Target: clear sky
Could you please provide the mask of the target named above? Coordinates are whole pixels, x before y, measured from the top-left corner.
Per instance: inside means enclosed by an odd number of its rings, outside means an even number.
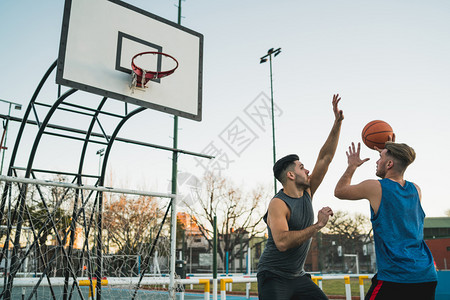
[[[450,165],[450,133],[448,124],[450,112],[450,2],[444,0],[318,1],[236,1],[187,0],[182,2],[183,25],[204,35],[203,122],[180,119],[179,148],[197,152],[211,150],[213,146],[222,151],[215,154],[229,161],[216,161],[223,169],[222,174],[247,191],[262,185],[272,192],[272,141],[270,123],[256,125],[247,112],[270,95],[269,64],[259,64],[259,59],[270,48],[282,47],[282,53],[273,60],[274,101],[278,108],[275,121],[277,157],[296,152],[307,168],[312,169],[318,153],[330,130],[334,118],[331,103],[333,93],[339,93],[342,98],[340,105],[345,117],[335,158],[324,181],[314,197],[315,210],[327,205],[337,210],[369,214],[368,201],[338,201],[333,195],[334,186],[347,166],[345,152],[351,141],[361,142],[361,130],[370,120],[381,119],[389,122],[394,129],[398,141],[411,145],[417,152],[416,162],[407,169],[406,179],[416,182],[422,189],[424,210],[427,216],[443,216],[450,204],[447,188]],[[64,1],[2,0],[0,4],[0,99],[27,104],[44,73],[58,55]],[[108,166],[110,181],[119,186],[166,192],[170,181],[171,153],[119,143],[114,148]],[[131,120],[119,135],[167,146],[172,146],[172,116],[150,110]],[[69,162],[77,162],[79,154],[71,147],[54,139],[47,142],[37,156],[36,167],[75,171]],[[129,3],[167,19],[177,22],[177,0],[128,0]],[[354,182],[375,177],[376,152],[363,147],[362,156],[372,158],[354,175]],[[205,169],[190,156],[181,155],[179,161],[179,170],[200,177]],[[233,128],[246,128],[247,134],[242,142],[227,140],[227,132]],[[98,173],[98,157],[95,153],[100,146],[89,151],[87,172]],[[17,128],[15,123],[8,134],[8,146],[11,151]],[[43,95],[48,101],[56,96],[55,87],[50,87]],[[0,113],[7,114],[9,106],[0,103]],[[28,155],[24,151],[17,163],[23,165]],[[22,117],[23,111],[12,111],[14,116]],[[30,132],[27,142],[31,144],[34,136]],[[49,83],[54,85],[54,72]],[[5,160],[10,161],[7,150]]]

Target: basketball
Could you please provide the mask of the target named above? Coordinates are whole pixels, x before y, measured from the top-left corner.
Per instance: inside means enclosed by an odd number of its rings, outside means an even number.
[[[368,123],[364,128],[362,132],[362,139],[365,145],[371,149],[374,149],[374,147],[378,147],[380,149],[384,149],[385,145],[389,138],[389,136],[393,136],[393,130],[391,126],[387,123],[381,120],[375,120]]]

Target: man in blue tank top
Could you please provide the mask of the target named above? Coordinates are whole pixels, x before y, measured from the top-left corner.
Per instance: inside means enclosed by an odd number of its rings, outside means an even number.
[[[434,299],[437,282],[437,276],[432,255],[423,238],[423,225],[425,214],[421,206],[421,190],[416,184],[405,180],[404,175],[405,170],[415,159],[415,151],[407,145],[388,141],[383,149],[378,149],[381,158],[376,162],[377,167],[376,174],[382,180],[367,180],[355,185],[350,184],[352,177],[356,169],[369,159],[360,159],[360,142],[356,148],[353,142],[347,153],[348,166],[335,189],[335,196],[340,199],[355,200],[366,199],[370,201],[371,220],[373,229],[378,272],[372,280],[372,284],[365,298],[367,300],[395,299],[430,300]]]
[[[320,289],[305,272],[304,265],[311,241],[312,236],[327,224],[329,217],[334,214],[329,207],[322,208],[318,214],[318,221],[314,223],[314,214],[311,201],[314,194],[323,179],[334,156],[338,142],[343,115],[343,111],[338,109],[339,95],[334,95],[332,103],[335,120],[329,136],[320,151],[315,165],[311,175],[300,161],[298,155],[292,154],[284,157],[277,161],[273,167],[274,175],[281,183],[283,187],[273,198],[264,217],[268,230],[268,241],[259,261],[257,278],[259,299],[268,300],[313,299],[328,299]]]

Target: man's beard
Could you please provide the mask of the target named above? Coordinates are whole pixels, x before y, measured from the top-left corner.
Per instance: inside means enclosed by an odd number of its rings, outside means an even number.
[[[377,170],[376,172],[376,176],[381,177],[379,178],[384,179],[386,174],[387,173],[383,170]]]
[[[301,189],[304,190],[310,187],[310,183],[306,181],[301,181],[299,182],[296,178],[295,184],[297,188],[297,189]]]

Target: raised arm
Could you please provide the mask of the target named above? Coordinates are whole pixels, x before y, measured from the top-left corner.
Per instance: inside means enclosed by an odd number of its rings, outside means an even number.
[[[323,180],[324,177],[328,170],[329,165],[333,159],[337,146],[339,140],[340,132],[341,125],[344,118],[343,111],[338,109],[338,104],[341,99],[338,94],[334,94],[332,103],[335,119],[330,133],[327,139],[322,147],[320,151],[315,165],[310,177],[310,182],[311,196],[313,195]]]
[[[302,230],[297,230],[289,231],[288,222],[290,210],[281,199],[275,198],[270,201],[268,212],[267,223],[271,230],[273,239],[278,250],[283,252],[291,248],[296,247],[302,244],[310,238],[327,224],[329,217],[333,215],[331,208],[325,207],[320,210],[318,214],[318,221],[314,224]]]
[[[367,161],[369,160],[369,158],[363,159],[360,158],[360,142],[356,148],[353,142],[348,152],[346,152],[348,160],[348,166],[344,173],[336,185],[334,194],[338,199],[353,200],[368,199],[376,214],[381,201],[381,194],[382,192],[380,183],[376,180],[367,180],[355,185],[351,185],[351,180],[357,168]]]

